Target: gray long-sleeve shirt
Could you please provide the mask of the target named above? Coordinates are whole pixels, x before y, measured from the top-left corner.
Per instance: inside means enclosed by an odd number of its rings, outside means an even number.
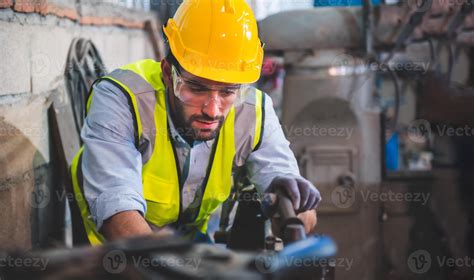
[[[142,164],[141,155],[134,145],[134,123],[128,100],[120,90],[106,80],[94,85],[94,93],[89,111],[81,133],[84,144],[84,149],[82,163],[85,196],[90,208],[91,214],[98,228],[102,227],[103,221],[117,213],[125,211],[136,210],[143,214],[147,211],[142,189]],[[262,141],[259,149],[251,153],[245,164],[250,180],[257,188],[258,192],[264,192],[275,176],[282,175],[300,177],[297,163],[293,153],[290,149],[272,105],[271,99],[266,95],[264,128]],[[171,134],[175,144],[184,182],[182,190],[182,197],[183,209],[198,206],[193,203],[196,193],[198,194],[204,178],[211,151],[213,140],[193,143],[192,148],[175,130],[171,122]]]

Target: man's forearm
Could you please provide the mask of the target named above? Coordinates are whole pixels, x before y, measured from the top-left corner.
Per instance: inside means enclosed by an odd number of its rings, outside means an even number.
[[[117,214],[104,221],[101,231],[105,237],[109,240],[113,240],[133,237],[152,234],[153,232],[152,230],[140,213],[137,211],[125,211]]]

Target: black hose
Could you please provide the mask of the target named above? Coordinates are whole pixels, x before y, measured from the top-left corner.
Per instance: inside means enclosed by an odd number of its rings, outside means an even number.
[[[395,90],[395,103],[394,114],[392,122],[390,126],[388,127],[392,130],[390,131],[395,131],[397,126],[399,113],[400,107],[400,90],[396,75],[394,71],[389,68],[391,67],[387,67],[387,70],[393,82]]]
[[[384,64],[388,63],[393,57],[395,52],[400,49],[404,45],[406,40],[412,35],[417,26],[421,24],[425,15],[429,10],[425,7],[431,7],[432,3],[432,0],[422,0],[422,4],[417,11],[411,14],[410,18],[407,24],[403,26],[399,34],[394,47],[384,61]]]
[[[65,72],[65,78],[67,91],[71,105],[76,129],[79,136],[86,114],[86,104],[89,97],[91,87],[94,81],[106,74],[106,69],[98,52],[91,40],[81,38],[73,39],[69,52]]]
[[[436,64],[436,58],[434,45],[431,36],[429,36],[428,35],[427,40],[429,44],[430,54],[430,63],[429,68]]]
[[[448,66],[446,75],[447,77],[447,84],[450,84],[451,80],[451,76],[454,62],[454,56],[453,45],[451,41],[448,41]]]

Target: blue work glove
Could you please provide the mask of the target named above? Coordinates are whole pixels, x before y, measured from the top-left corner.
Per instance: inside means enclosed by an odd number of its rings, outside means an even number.
[[[296,214],[310,210],[315,208],[321,200],[320,192],[317,189],[312,183],[302,177],[286,176],[276,176],[273,180],[265,192],[262,202],[262,207],[265,214],[270,217],[276,211],[277,201],[276,193],[280,192],[286,195],[291,200],[296,213]]]

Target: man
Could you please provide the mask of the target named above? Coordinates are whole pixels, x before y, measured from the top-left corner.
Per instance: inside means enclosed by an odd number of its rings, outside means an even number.
[[[88,104],[88,114],[81,134],[84,145],[72,164],[73,187],[89,241],[95,245],[107,240],[150,234],[165,227],[172,227],[185,236],[197,241],[206,237],[209,217],[230,194],[233,173],[243,169],[261,194],[281,192],[291,198],[295,209],[305,221],[307,232],[316,225],[315,208],[320,199],[319,192],[311,183],[300,176],[296,161],[283,134],[269,97],[248,85],[258,80],[262,66],[263,52],[254,15],[244,0],[185,0],[176,13],[164,28],[170,50],[166,58],[160,63],[150,60],[140,61],[120,68],[95,83]]]

